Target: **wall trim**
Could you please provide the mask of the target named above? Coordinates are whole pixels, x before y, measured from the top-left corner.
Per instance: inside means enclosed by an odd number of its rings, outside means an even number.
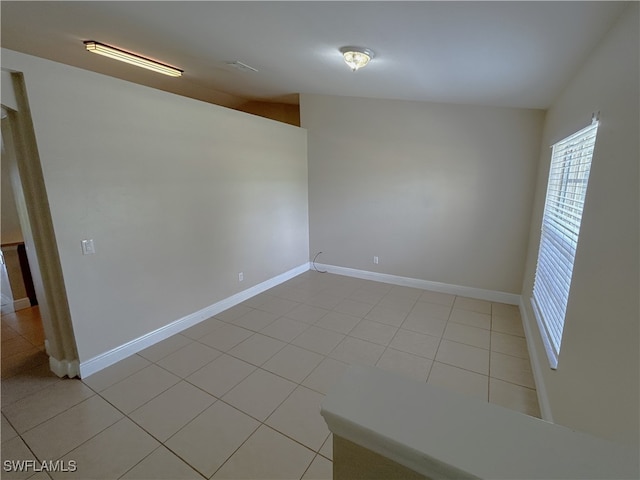
[[[437,292],[463,296],[484,300],[515,305],[520,305],[520,295],[516,294],[470,287],[449,284],[382,273],[361,270],[331,265],[316,263],[316,268],[330,273],[397,285],[429,290]]]
[[[299,266],[213,304],[170,323],[160,328],[92,358],[79,364],[79,373],[81,378],[85,378],[121,360],[201,322],[246,300],[309,270],[310,263],[308,262]]]
[[[31,307],[31,303],[28,297],[23,298],[19,299],[13,301],[13,307],[15,311],[16,311]]]
[[[543,420],[553,423],[552,411],[546,389],[542,372],[542,368],[545,368],[545,364],[540,362],[538,354],[533,341],[533,336],[539,333],[533,327],[525,305],[524,296],[522,296],[519,303],[519,308],[525,332],[525,336],[535,383],[537,396],[541,414]]]
[[[15,312],[15,308],[13,302],[10,302],[0,307],[0,313],[3,315],[7,315]]]
[[[51,356],[49,358],[49,364],[51,371],[59,377],[69,376],[69,378],[73,378],[79,376],[80,371],[79,366],[78,360],[59,360]]]

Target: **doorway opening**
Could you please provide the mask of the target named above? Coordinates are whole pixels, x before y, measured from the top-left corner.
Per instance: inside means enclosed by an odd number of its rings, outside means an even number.
[[[25,254],[23,259],[29,266],[33,289],[32,295],[26,295],[30,307],[3,316],[3,333],[13,334],[9,328],[19,333],[20,328],[27,329],[26,324],[35,331],[41,324],[41,335],[50,370],[60,377],[75,377],[79,375],[79,361],[58,251],[46,191],[23,75],[19,72],[2,71],[2,174],[8,176],[20,231]],[[14,327],[9,321],[8,315],[14,315]],[[5,378],[5,362],[3,357],[3,378]],[[12,370],[7,363],[7,376]],[[16,349],[21,341],[15,339]],[[34,299],[38,306],[30,305]],[[34,333],[34,341],[38,334]]]

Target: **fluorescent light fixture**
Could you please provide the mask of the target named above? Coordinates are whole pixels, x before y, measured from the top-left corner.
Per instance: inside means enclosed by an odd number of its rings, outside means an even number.
[[[176,77],[182,76],[183,71],[179,69],[157,62],[129,52],[94,41],[83,41],[87,51],[101,55],[127,63],[133,65],[171,76]]]
[[[354,72],[363,67],[367,65],[372,58],[374,58],[374,52],[369,49],[365,48],[349,46],[340,48],[340,51],[343,55],[345,63],[351,68]]]

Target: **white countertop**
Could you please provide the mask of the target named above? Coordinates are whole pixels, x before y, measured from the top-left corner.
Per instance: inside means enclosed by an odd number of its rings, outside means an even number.
[[[382,455],[423,475],[434,478],[589,479],[639,478],[639,453],[636,447],[621,445],[437,387],[389,373],[373,367],[350,366],[341,381],[323,400],[321,413],[333,433]]]

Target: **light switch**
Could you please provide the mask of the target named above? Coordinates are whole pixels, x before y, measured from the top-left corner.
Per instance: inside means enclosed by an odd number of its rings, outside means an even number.
[[[82,240],[82,249],[83,255],[90,255],[95,254],[95,250],[94,241],[93,239],[84,239],[86,240]]]

